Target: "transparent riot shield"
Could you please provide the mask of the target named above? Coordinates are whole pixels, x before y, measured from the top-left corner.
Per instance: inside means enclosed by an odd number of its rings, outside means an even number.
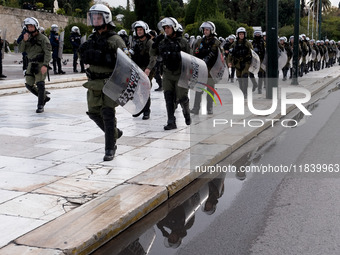
[[[261,64],[260,59],[258,55],[255,51],[251,50],[252,55],[252,59],[251,64],[248,71],[254,74],[257,74],[261,66]]]
[[[182,61],[181,74],[178,82],[178,86],[185,88],[194,90],[199,92],[203,91],[200,89],[206,87],[202,84],[207,84],[208,78],[208,70],[205,62],[202,60],[196,57],[181,51],[181,63]]]
[[[338,47],[336,47],[336,58],[339,58],[340,56],[340,49],[339,51]]]
[[[267,52],[265,52],[265,55],[263,60],[260,66],[264,71],[266,71],[267,59]]]
[[[317,55],[317,61],[319,62],[321,59],[321,55],[320,51]]]
[[[316,58],[316,50],[312,50],[311,59],[312,60],[314,61]]]
[[[211,76],[216,84],[219,83],[226,83],[229,77],[229,71],[225,64],[224,57],[219,47],[218,49],[218,56],[216,61],[213,67],[211,68],[210,73]]]
[[[3,44],[1,45],[0,46],[2,49],[1,54],[1,58],[4,59],[4,55],[6,47],[6,39],[7,29],[5,28],[2,33],[2,36]]]
[[[149,97],[151,85],[148,76],[144,73],[142,69],[138,67],[136,63],[129,58],[121,49],[117,49],[117,58],[116,62],[115,67],[111,76],[106,83],[103,89],[103,91],[105,94],[132,114],[136,114],[140,112],[144,107]]]
[[[324,55],[324,57],[327,63],[329,60],[329,55],[327,50]]]
[[[64,31],[60,33],[59,40],[59,45],[58,54],[58,58],[62,59],[63,49],[64,43],[64,39],[65,31]]]
[[[81,43],[82,45],[85,41],[86,43],[87,38],[86,40],[86,35],[85,35],[81,37]]]
[[[279,48],[278,64],[278,70],[281,70],[287,63],[288,58],[287,54],[285,50],[283,51],[282,52]]]

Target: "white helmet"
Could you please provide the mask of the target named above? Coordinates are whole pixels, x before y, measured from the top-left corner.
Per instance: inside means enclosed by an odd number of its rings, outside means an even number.
[[[51,29],[51,31],[57,32],[58,30],[58,25],[54,24],[52,24]]]
[[[207,22],[203,22],[200,27],[199,30],[201,32],[203,32],[204,28],[206,28],[210,29],[212,35],[214,35],[216,31],[216,28],[214,23],[210,21],[205,21]]]
[[[38,29],[40,33],[44,33],[45,30],[43,26],[42,28],[41,25]]]
[[[254,37],[259,35],[260,36],[261,36],[262,38],[263,34],[261,30],[254,30],[253,37],[254,35]]]
[[[177,31],[181,33],[183,33],[183,28],[181,24],[178,24],[178,30]]]
[[[30,18],[26,18],[24,21],[24,26],[27,27],[27,25],[34,25],[37,31],[39,28],[39,23],[37,19],[33,17],[29,17]]]
[[[87,14],[87,24],[90,26],[97,27],[101,27],[105,25],[111,25],[112,27],[116,27],[112,20],[112,14],[109,8],[106,6],[102,4],[96,4],[92,6]],[[94,20],[95,15],[101,15],[103,18],[101,25],[98,20]]]
[[[118,35],[121,35],[119,36],[123,35],[127,35],[127,34],[126,30],[122,29],[119,31],[118,30]]]
[[[175,18],[171,17],[167,17],[165,18],[164,18],[159,22],[157,26],[159,30],[163,30],[164,32],[164,26],[171,26],[175,32],[179,29],[179,24],[177,20]]]
[[[239,27],[236,31],[236,36],[238,37],[240,32],[241,34],[243,32],[245,35],[246,38],[247,34],[245,27],[244,29],[244,27]]]
[[[236,38],[237,37],[233,34],[231,34],[232,35],[229,35],[228,39],[231,40],[229,39],[235,40]]]
[[[78,27],[77,26],[73,26],[71,29],[71,32],[74,33],[78,33],[80,36],[80,31]]]
[[[132,27],[133,30],[135,30],[139,27],[143,28],[145,32],[145,34],[149,33],[150,31],[148,24],[145,22],[140,20],[135,22],[134,22],[131,27]]]

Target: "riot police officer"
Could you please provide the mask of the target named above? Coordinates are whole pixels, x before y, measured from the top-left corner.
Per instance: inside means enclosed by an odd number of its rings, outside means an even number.
[[[247,99],[247,90],[248,86],[249,68],[251,63],[252,57],[251,51],[252,45],[246,38],[246,29],[243,27],[239,27],[236,32],[236,36],[237,36],[236,40],[231,47],[229,51],[228,62],[228,66],[230,67],[234,65],[236,69],[236,73],[238,80],[240,89],[242,90],[245,99]]]
[[[110,9],[106,6],[102,4],[95,4],[90,9],[88,13],[88,25],[93,27],[95,31],[91,34],[86,42],[82,44],[79,50],[80,56],[84,63],[90,65],[86,72],[89,80],[83,86],[88,89],[87,93],[88,115],[105,133],[105,154],[103,160],[108,161],[113,160],[117,148],[116,143],[116,139],[120,137],[122,133],[116,126],[115,108],[119,105],[102,92],[106,80],[110,77],[115,66],[117,49],[120,48],[127,53],[126,45],[125,44],[121,37],[114,32],[115,27],[116,27],[112,20],[112,15]]]
[[[53,66],[54,74],[64,74],[66,73],[62,70],[61,63],[61,58],[58,56],[59,52],[59,43],[58,25],[54,24],[51,26],[50,41],[50,42],[52,46],[53,54],[52,52]],[[58,70],[57,72],[57,68],[58,66]]]
[[[153,41],[148,33],[150,32],[149,27],[144,21],[137,21],[132,24],[132,29],[136,34],[130,51],[132,56],[132,59],[146,74],[149,78],[150,84],[153,77],[153,72],[151,72],[156,63],[156,56],[150,56],[149,52],[152,48]],[[148,100],[145,106],[140,113],[133,115],[133,117],[137,117],[143,113],[143,120],[146,120],[150,118],[150,114],[151,110],[150,109],[151,101],[149,96]]]
[[[48,66],[51,59],[51,45],[47,37],[39,33],[39,24],[38,20],[33,17],[24,19],[24,24],[26,27],[26,33],[23,34],[23,39],[19,45],[19,51],[27,53],[28,61],[28,65],[26,73],[26,88],[33,94],[38,97],[38,103],[36,112],[41,114],[44,110],[44,104],[51,99],[46,95],[45,86],[45,81],[48,70]]]
[[[78,72],[77,67],[78,54],[78,50],[81,44],[81,37],[80,30],[77,26],[73,26],[71,29],[70,41],[72,45],[73,49],[73,70],[76,74]],[[85,71],[84,65],[83,61],[80,61],[81,71],[83,74]]]
[[[188,89],[177,86],[181,72],[181,58],[180,51],[183,51],[189,54],[190,50],[187,40],[181,36],[182,34],[179,24],[175,18],[171,17],[167,17],[158,22],[158,29],[164,31],[165,35],[158,36],[153,46],[155,50],[154,54],[162,56],[163,72],[163,86],[167,112],[167,124],[164,128],[164,130],[177,129],[175,114],[175,106],[178,102],[182,107],[186,125],[190,125],[191,121],[189,105]]]
[[[1,37],[1,29],[0,32],[0,77],[1,79],[6,78],[8,77],[3,74],[2,58],[3,43],[4,43],[3,39]]]
[[[208,85],[214,88],[215,84],[209,72],[214,65],[219,55],[219,47],[221,46],[221,42],[216,38],[216,31],[215,24],[210,21],[201,23],[200,30],[203,34],[203,37],[197,41],[194,47],[194,56],[195,56],[201,59],[206,63],[208,70],[209,75],[208,76]],[[199,113],[201,101],[202,93],[204,92],[195,92],[195,99],[193,108],[190,112],[197,115]],[[213,100],[207,92],[207,114],[213,114]],[[208,91],[212,94],[214,93],[208,87]]]
[[[255,30],[254,33],[254,38],[252,42],[252,43],[254,50],[258,55],[260,59],[261,64],[265,58],[266,44],[263,38],[263,34],[261,30]],[[259,77],[258,84],[256,84],[256,81],[254,82],[255,79],[253,74],[250,74],[251,79],[253,79],[253,90],[254,92],[257,86],[258,88],[258,93],[261,94],[262,92],[262,86],[264,82],[265,76],[265,72],[260,66],[260,69],[258,73],[258,79]]]
[[[236,38],[235,35],[231,34],[233,35],[229,35],[226,41],[226,42],[223,47],[225,54],[225,59],[228,59],[229,54],[229,50],[231,46],[234,42]],[[230,75],[229,73],[229,78],[231,83],[234,83],[235,69],[235,68],[232,64]]]
[[[126,30],[122,29],[119,31],[118,30],[118,35],[122,38],[126,46],[126,47],[130,47],[129,38],[127,33]]]

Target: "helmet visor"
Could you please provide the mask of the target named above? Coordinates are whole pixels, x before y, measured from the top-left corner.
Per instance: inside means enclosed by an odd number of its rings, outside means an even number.
[[[101,26],[105,24],[104,21],[103,13],[102,12],[98,12],[92,11],[87,13],[87,25],[90,26],[97,27]]]

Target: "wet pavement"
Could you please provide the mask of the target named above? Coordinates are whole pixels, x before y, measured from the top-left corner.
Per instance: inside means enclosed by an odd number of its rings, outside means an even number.
[[[223,85],[218,85],[217,90],[221,97],[224,106],[214,105],[214,115],[203,115],[193,116],[193,125],[186,127],[180,108],[176,112],[178,129],[165,132],[162,128],[166,121],[166,116],[163,93],[151,91],[151,119],[146,121],[136,118],[122,108],[117,108],[118,127],[124,131],[123,137],[118,140],[118,147],[115,159],[110,162],[102,162],[104,135],[86,115],[86,90],[81,87],[84,79],[83,74],[68,74],[64,76],[55,76],[47,86],[51,94],[51,101],[47,103],[43,114],[35,114],[37,99],[26,91],[24,86],[13,88],[24,81],[19,76],[0,81],[0,87],[6,83],[6,88],[0,99],[0,137],[1,141],[0,156],[0,219],[2,232],[0,236],[0,254],[21,254],[32,250],[36,254],[89,254],[100,246],[149,213],[163,203],[196,179],[201,173],[192,172],[192,166],[214,165],[256,137],[266,128],[270,128],[268,124],[257,128],[221,126],[213,130],[210,124],[217,118],[232,118],[232,102],[230,93],[224,89]],[[338,78],[339,65],[319,72],[314,72],[300,79],[300,85],[315,93]],[[254,94],[254,104],[262,109],[270,108],[270,100],[266,100],[263,95]],[[231,186],[236,194],[243,184],[233,176],[227,186]],[[197,207],[203,201],[196,196],[189,201]],[[240,120],[255,117],[246,109],[245,116],[236,118]],[[279,109],[266,118],[280,118]],[[166,207],[162,213],[165,218],[171,207]],[[16,65],[16,73],[20,74],[20,65]],[[290,87],[288,81],[279,85]],[[194,195],[196,191],[188,195],[187,200]],[[206,188],[202,197],[207,197]],[[235,163],[235,159],[231,159],[228,163]],[[196,180],[206,182],[208,179]]]
[[[313,176],[312,172],[301,173],[293,172],[287,173],[247,173],[243,181],[229,173],[220,175],[213,179],[198,179],[147,216],[138,222],[96,251],[91,255],[117,254],[121,255],[136,254],[239,254],[337,254],[340,248],[329,236],[337,236],[339,225],[336,219],[339,208],[336,198],[328,199],[330,195],[334,196],[340,183],[338,178],[340,171]],[[338,85],[328,91],[324,90],[325,96],[311,105],[312,116],[307,116],[299,119],[299,127],[290,129],[282,129],[275,134],[270,134],[266,131],[259,135],[264,140],[270,137],[269,142],[261,145],[256,141],[251,142],[256,149],[251,150],[237,161],[233,165],[253,167],[263,165],[315,164],[339,165],[340,151],[338,147],[339,141],[338,130],[340,93]],[[227,158],[218,163],[228,165],[229,159]],[[333,144],[329,143],[329,139],[335,140]]]

